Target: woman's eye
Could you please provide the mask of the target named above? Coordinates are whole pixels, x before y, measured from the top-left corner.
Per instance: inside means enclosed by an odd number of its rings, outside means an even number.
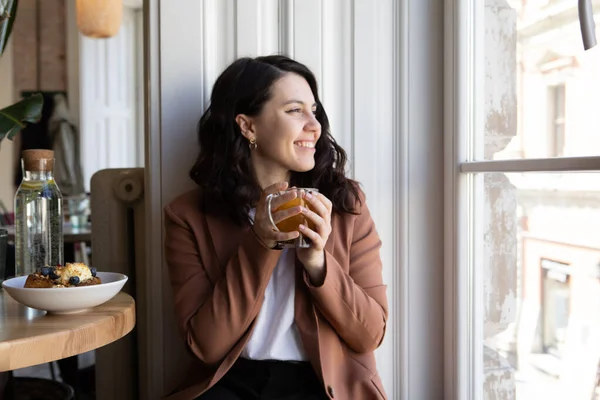
[[[299,108],[297,108],[295,109],[289,110],[288,113],[292,113],[295,112],[299,113],[303,111]]]

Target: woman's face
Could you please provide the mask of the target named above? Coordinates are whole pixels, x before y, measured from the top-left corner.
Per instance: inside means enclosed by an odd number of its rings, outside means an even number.
[[[257,167],[271,173],[305,172],[314,168],[315,162],[315,148],[321,134],[321,126],[315,116],[316,108],[315,99],[307,81],[299,75],[292,73],[288,73],[273,83],[270,101],[265,103],[260,115],[250,118],[249,128],[244,134],[249,140],[252,135],[256,140],[257,148],[252,150],[253,164]],[[243,133],[245,127],[240,124]]]

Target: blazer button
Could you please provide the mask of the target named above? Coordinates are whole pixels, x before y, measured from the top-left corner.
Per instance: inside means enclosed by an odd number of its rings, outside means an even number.
[[[332,398],[336,397],[334,395],[334,390],[332,386],[330,385],[328,385],[327,388],[328,393],[331,398]]]

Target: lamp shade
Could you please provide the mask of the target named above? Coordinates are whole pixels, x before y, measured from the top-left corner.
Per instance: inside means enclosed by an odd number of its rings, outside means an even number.
[[[83,35],[94,38],[106,38],[111,37],[117,34],[121,25],[123,8],[122,0],[76,0],[77,22],[78,27]]]

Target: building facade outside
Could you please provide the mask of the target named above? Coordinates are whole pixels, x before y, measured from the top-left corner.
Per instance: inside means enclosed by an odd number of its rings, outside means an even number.
[[[515,369],[514,376],[517,400],[533,398],[583,400],[600,399],[600,232],[600,173],[519,173],[506,174],[516,198],[516,284],[517,316],[506,330],[490,340],[489,345],[503,355]],[[494,154],[493,159],[597,156],[600,152],[600,46],[587,51],[583,49],[577,14],[577,1],[530,1],[510,2],[517,14],[516,73],[517,122],[516,134],[503,150]],[[593,1],[596,23],[600,20],[600,2]]]

